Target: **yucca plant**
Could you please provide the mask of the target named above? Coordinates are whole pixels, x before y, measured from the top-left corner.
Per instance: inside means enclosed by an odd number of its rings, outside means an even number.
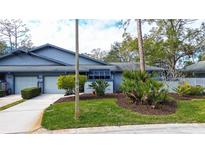
[[[107,81],[103,80],[97,80],[93,82],[92,82],[90,86],[89,84],[90,87],[94,89],[98,97],[99,96],[104,96],[105,95],[105,91],[106,89],[109,85],[109,83]]]

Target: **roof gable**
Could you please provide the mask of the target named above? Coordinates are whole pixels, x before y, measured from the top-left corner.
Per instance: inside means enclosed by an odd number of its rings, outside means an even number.
[[[53,61],[47,58],[40,57],[37,55],[32,54],[27,52],[23,50],[17,50],[10,53],[1,57],[0,58],[0,65],[3,66],[26,66],[33,65],[31,66],[38,65],[36,66],[43,65],[47,66],[50,65],[54,65],[56,66],[63,65],[63,64]]]
[[[29,51],[25,51],[21,49],[18,49],[8,54],[1,57],[0,58],[0,65],[4,66],[19,65],[56,65],[56,66],[60,65],[64,66],[75,65],[75,52],[68,50],[62,48],[51,44],[46,44],[32,49]],[[82,54],[80,54],[79,57],[79,63],[82,65],[110,65],[102,61],[97,60]]]
[[[75,65],[75,52],[59,47],[51,44],[47,44],[40,46],[33,49],[28,52],[39,54],[37,55],[43,56],[57,60],[67,64],[68,65]],[[80,64],[93,64],[102,65],[106,65],[108,64],[102,61],[97,60],[82,54],[79,55],[80,60]]]

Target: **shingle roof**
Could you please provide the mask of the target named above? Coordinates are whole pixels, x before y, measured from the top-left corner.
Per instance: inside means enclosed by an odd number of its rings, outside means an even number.
[[[139,70],[140,66],[139,67],[139,63],[132,62],[116,63],[106,63],[89,57],[81,54],[80,56],[97,62],[101,64],[102,65],[80,65],[80,71],[83,72],[87,72],[91,69],[110,69],[111,71],[120,72],[124,71],[125,70]],[[74,72],[75,68],[75,66],[71,66],[73,65],[69,66],[0,66],[0,72]],[[65,52],[69,52],[70,53],[75,54],[73,51],[67,50],[56,46],[51,44],[46,44],[41,46],[40,46],[30,50],[31,51],[26,51],[19,49],[16,50],[11,53],[4,56],[0,57],[0,59],[2,59],[6,57],[20,53],[24,53],[29,55],[34,56],[58,63],[64,65],[68,65],[60,61],[35,54],[37,53],[34,52],[43,48],[48,47],[56,48]],[[147,66],[145,67],[147,71],[153,70],[156,71],[160,71],[164,70],[164,69],[157,67],[145,65]]]
[[[0,72],[74,72],[75,70],[75,66],[0,66]],[[91,69],[108,69],[115,72],[121,72],[125,70],[139,70],[139,64],[137,63],[112,63],[109,65],[80,65],[79,70],[80,68],[80,72],[87,72]],[[146,66],[146,70],[148,71],[152,70],[153,71],[161,71],[164,69],[160,68],[151,66]]]
[[[22,49],[17,49],[13,51],[12,52],[2,56],[0,56],[0,60],[1,59],[14,55],[18,53],[25,53],[35,56],[39,56],[37,57],[41,58],[55,62],[59,63],[63,65],[68,65],[60,61],[53,59],[40,55],[35,54],[34,52],[39,50],[43,48],[47,48],[49,47],[57,49],[71,54],[75,54],[75,52],[70,50],[65,49],[48,43],[43,45],[42,45],[29,50],[30,51],[26,51]],[[107,65],[108,63],[92,58],[83,54],[79,54],[79,57],[82,57],[88,59],[92,61],[94,61],[98,63],[103,65]]]
[[[0,72],[74,72],[75,70],[75,66],[0,66]],[[87,72],[91,69],[110,69],[112,71],[119,71],[119,70],[116,66],[106,65],[80,65],[79,70],[80,68],[80,72]]]
[[[181,71],[188,72],[205,72],[205,61],[201,61],[195,64],[193,64],[188,66],[184,69]]]
[[[140,68],[140,64],[136,62],[123,62],[125,63],[121,62],[123,63],[111,63],[111,64],[116,66],[120,68],[122,70],[139,70]],[[165,69],[153,66],[150,66],[146,65],[145,68],[145,70],[150,71],[161,71]]]

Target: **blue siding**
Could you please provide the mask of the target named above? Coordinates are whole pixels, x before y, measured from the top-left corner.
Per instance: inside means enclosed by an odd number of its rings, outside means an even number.
[[[69,64],[67,65],[75,65],[75,54],[60,49],[49,47],[45,47],[47,48],[40,48],[34,51],[32,51],[32,49],[30,54],[22,52],[16,53],[16,55],[12,55],[5,57],[0,60],[0,66],[50,66],[58,66],[62,65],[58,63],[62,62],[66,64],[63,65]],[[6,80],[9,84],[9,87],[12,91],[13,94],[15,90],[15,76],[37,76],[38,80],[38,86],[44,89],[44,77],[47,76],[57,76],[61,75],[66,74],[65,72],[59,73],[61,72],[52,72],[48,73],[38,72],[33,72],[27,73],[22,71],[22,73],[18,72],[20,73],[15,72],[12,74],[6,75]],[[107,65],[102,62],[100,62],[81,56],[79,61],[81,65]],[[109,80],[117,80],[115,81],[114,82],[114,87],[115,91],[118,91],[121,80],[120,79],[121,73],[119,74],[113,74],[111,71],[111,79]],[[54,59],[56,60],[56,62],[51,60]],[[33,53],[34,55],[29,55]]]
[[[53,48],[44,48],[42,49],[41,49],[37,51],[35,51],[36,54],[44,56],[50,58],[55,59],[61,61],[70,65],[75,65],[75,55],[67,52],[63,51]],[[79,62],[81,64],[100,64],[96,62],[89,59],[83,58],[85,57],[80,57]]]
[[[114,92],[118,92],[120,87],[121,81],[122,83],[122,77],[123,79],[122,74],[123,73],[115,73],[113,74],[114,86]]]
[[[5,77],[5,79],[8,83],[9,89],[11,89],[11,93],[14,93],[14,75],[12,74],[6,74]]]
[[[55,72],[47,73],[38,72],[34,72],[32,73],[20,73],[10,74],[6,75],[6,80],[9,84],[9,88],[11,88],[12,92],[13,93],[14,93],[15,87],[14,88],[15,84],[15,79],[14,81],[15,76],[37,76],[38,78],[38,86],[42,88],[42,92],[43,92],[44,86],[44,77],[47,76],[57,76],[67,74],[65,73],[59,73]],[[113,88],[114,92],[118,92],[119,90],[120,85],[122,81],[122,73],[112,73],[112,79],[106,81],[113,81]]]
[[[46,60],[36,57],[23,53],[20,54],[11,56],[10,56],[6,58],[0,60],[0,65],[3,66],[21,65],[47,65],[47,66],[50,65],[60,65],[56,63],[51,61]]]

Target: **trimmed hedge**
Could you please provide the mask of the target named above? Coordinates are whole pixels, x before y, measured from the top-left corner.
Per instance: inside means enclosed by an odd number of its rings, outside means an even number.
[[[6,91],[0,90],[0,97],[2,97],[6,96]]]
[[[21,95],[23,99],[29,99],[37,96],[41,94],[41,88],[35,87],[30,87],[32,88],[28,88],[21,90]]]

